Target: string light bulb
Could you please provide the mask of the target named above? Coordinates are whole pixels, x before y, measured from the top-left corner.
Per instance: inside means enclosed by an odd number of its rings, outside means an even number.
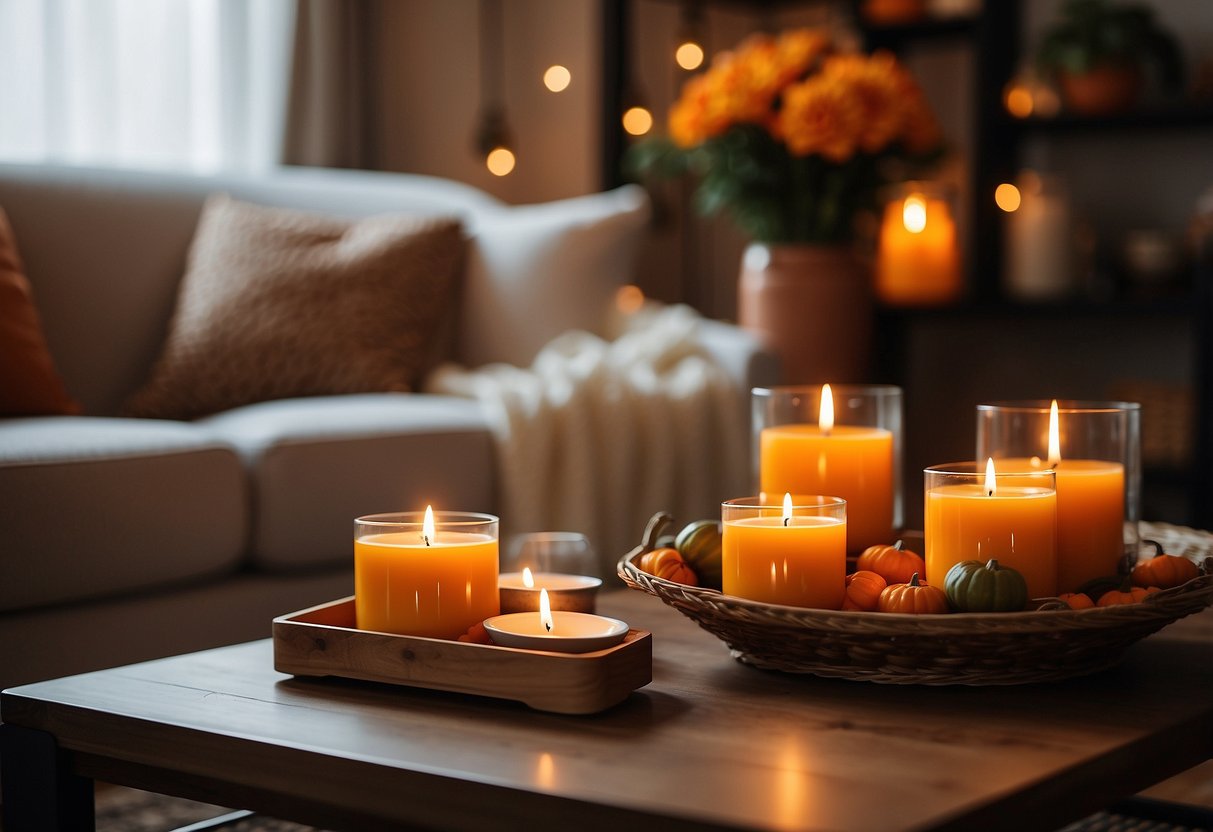
[[[653,117],[651,113],[645,106],[635,105],[626,109],[622,117],[622,124],[625,131],[632,136],[641,136],[647,134],[653,127]]]
[[[565,67],[561,65],[551,65],[545,72],[543,76],[543,82],[547,89],[552,92],[561,92],[568,88],[572,80],[570,71]]]
[[[683,70],[692,71],[699,68],[703,63],[705,55],[703,47],[697,41],[688,39],[679,44],[675,51],[675,61]]]

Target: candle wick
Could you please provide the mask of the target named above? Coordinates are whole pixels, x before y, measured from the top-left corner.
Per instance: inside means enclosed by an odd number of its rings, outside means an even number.
[[[990,490],[987,491],[987,496],[992,497],[994,492],[991,488]]]
[[[428,535],[423,534],[422,537],[425,544],[428,548],[431,544],[430,539]]]
[[[787,527],[789,525],[790,517],[784,517],[783,520],[783,526]]]
[[[551,622],[546,622],[545,620],[544,624],[547,632],[551,632],[553,626]]]

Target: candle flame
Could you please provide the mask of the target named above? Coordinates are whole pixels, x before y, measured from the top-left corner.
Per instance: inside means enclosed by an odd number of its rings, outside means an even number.
[[[926,210],[926,203],[922,194],[915,193],[907,196],[903,204],[903,224],[907,231],[913,234],[920,234],[925,228],[927,219]]]
[[[1048,460],[1051,467],[1061,461],[1059,430],[1059,414],[1057,401],[1053,399],[1050,410],[1048,452]]]
[[[435,536],[435,525],[432,507],[427,505],[423,519],[422,538],[426,546],[430,546],[434,542]]]
[[[790,493],[786,492],[783,499],[782,510],[783,525],[788,526],[793,513],[793,508],[792,499]]]
[[[539,607],[539,612],[541,620],[546,632],[552,632],[554,625],[554,621],[550,607],[550,603],[546,589],[541,589]]]
[[[524,567],[522,574],[522,579],[523,583],[526,588],[534,588],[535,584],[532,572],[529,567]]]
[[[992,458],[988,458],[985,473],[985,490],[987,495],[991,497],[995,495],[997,490],[996,485],[996,478],[994,462]]]
[[[828,384],[824,384],[822,390],[820,407],[819,412],[819,428],[827,435],[831,432],[834,426],[834,405],[831,386]]]

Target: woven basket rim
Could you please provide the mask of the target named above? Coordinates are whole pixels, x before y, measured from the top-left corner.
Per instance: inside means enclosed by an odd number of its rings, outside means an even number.
[[[1110,630],[1139,627],[1150,622],[1170,623],[1213,603],[1213,533],[1162,523],[1141,523],[1143,530],[1150,534],[1149,539],[1163,539],[1206,555],[1201,574],[1180,586],[1162,590],[1137,603],[1074,610],[1069,608],[1041,609],[1019,612],[920,614],[812,609],[774,604],[727,595],[715,589],[680,584],[641,571],[632,560],[644,550],[639,545],[621,558],[616,571],[628,586],[648,593],[685,612],[693,609],[700,616],[741,621],[762,621],[773,625],[884,636],[932,635],[958,637],[994,633],[1031,635],[1063,631]]]

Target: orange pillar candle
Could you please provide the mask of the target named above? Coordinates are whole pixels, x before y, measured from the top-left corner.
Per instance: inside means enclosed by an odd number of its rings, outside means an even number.
[[[1057,595],[1057,498],[1052,470],[997,474],[991,458],[982,477],[972,463],[926,468],[925,521],[925,556],[928,584],[942,588],[949,568],[962,561],[997,559],[1001,565],[1014,568],[1024,576],[1031,598]],[[1038,484],[1007,484],[1033,482]]]
[[[823,386],[818,424],[788,424],[762,428],[760,435],[760,491],[765,494],[833,494],[847,501],[847,549],[855,553],[871,545],[892,543],[894,518],[894,447],[892,431],[883,428],[835,425],[832,392],[828,384]]]
[[[354,555],[356,623],[359,629],[454,640],[474,625],[499,613],[498,578],[498,520],[490,515],[449,512],[436,517],[428,506],[423,517],[417,512],[369,516],[357,519]]]
[[[1050,406],[1047,466],[1056,473],[1057,515],[1058,588],[1062,592],[1073,592],[1090,579],[1116,575],[1125,550],[1125,466],[1119,462],[1090,459],[1063,459],[1061,453],[1059,407],[1055,399]],[[999,464],[1011,468],[1042,468],[1047,465],[1038,456],[1028,459],[999,460]]]
[[[880,230],[876,271],[876,294],[883,302],[898,305],[923,305],[947,303],[956,299],[962,288],[956,228],[946,199],[911,186],[907,194],[891,200],[886,204]]]
[[[822,609],[840,609],[845,595],[846,547],[846,502],[830,497],[799,498],[800,505],[794,506],[791,496],[785,493],[782,510],[759,497],[727,501],[723,504],[722,587],[725,594],[770,603]]]

